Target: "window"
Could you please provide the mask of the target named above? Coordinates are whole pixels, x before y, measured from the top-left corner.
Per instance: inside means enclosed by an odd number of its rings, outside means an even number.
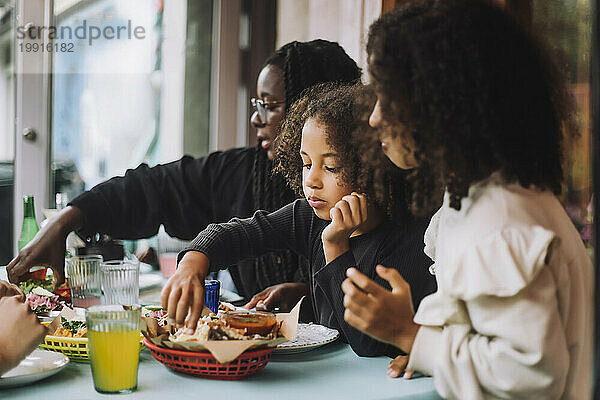
[[[126,170],[143,162],[153,164],[157,163],[161,91],[161,44],[163,9],[156,1],[135,1],[99,0],[82,2],[56,1],[54,9],[57,31],[62,33],[55,43],[63,50],[54,53],[52,96],[52,161],[55,192],[65,192],[71,200],[83,191],[113,176],[122,175]]]
[[[11,259],[12,251],[13,223],[13,185],[14,175],[13,170],[15,137],[14,124],[14,77],[13,48],[14,36],[13,22],[15,6],[14,0],[0,0],[0,239],[0,265],[5,265]]]

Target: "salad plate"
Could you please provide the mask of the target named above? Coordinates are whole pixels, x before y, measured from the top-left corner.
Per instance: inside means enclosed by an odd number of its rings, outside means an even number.
[[[66,367],[69,363],[69,358],[63,354],[55,352],[36,349],[29,355],[17,366],[0,377],[0,387],[4,388],[20,386],[44,379],[57,373]]]
[[[314,324],[298,323],[297,334],[295,340],[279,344],[272,354],[291,354],[304,352],[312,350],[332,342],[336,340],[340,335],[338,331],[318,324]]]

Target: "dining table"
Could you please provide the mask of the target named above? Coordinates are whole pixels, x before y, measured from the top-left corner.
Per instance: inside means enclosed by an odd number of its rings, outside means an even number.
[[[419,377],[408,380],[387,377],[386,373],[389,357],[366,358],[355,355],[349,345],[338,341],[304,353],[280,355],[274,354],[266,366],[255,374],[238,381],[230,381],[199,378],[172,371],[154,359],[147,348],[140,353],[137,392],[115,396],[119,398],[152,400],[205,398],[210,399],[299,399],[303,400],[324,399],[440,399],[435,390],[431,377]],[[90,364],[72,361],[60,372],[44,380],[35,382],[25,386],[0,390],[0,399],[23,400],[65,399],[73,400],[106,398],[110,396],[94,392]]]
[[[137,390],[129,394],[120,394],[118,398],[153,400],[207,398],[212,399],[294,399],[308,400],[319,399],[419,399],[423,400],[442,399],[435,390],[432,377],[418,376],[409,380],[388,377],[386,373],[390,357],[359,357],[352,350],[349,345],[339,340],[306,352],[290,354],[273,354],[267,365],[256,373],[238,381],[228,381],[196,377],[173,371],[154,359],[147,347],[140,352]],[[89,363],[72,361],[56,374],[45,379],[14,388],[0,388],[0,399],[28,400],[61,399],[77,400],[106,398],[111,396],[95,392]],[[160,297],[162,283],[140,291],[140,301],[147,304],[155,303]],[[0,280],[5,272],[0,267]]]

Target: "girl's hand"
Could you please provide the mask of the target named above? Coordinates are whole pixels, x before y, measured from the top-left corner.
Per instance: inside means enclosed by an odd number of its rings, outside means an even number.
[[[387,375],[392,378],[398,378],[402,372],[405,371],[403,377],[405,379],[411,379],[413,375],[413,371],[409,370],[405,370],[409,360],[409,355],[399,355],[394,359],[390,361],[387,372]]]
[[[367,221],[368,211],[367,199],[365,195],[354,192],[350,195],[344,196],[330,211],[331,223],[326,227],[322,233],[322,239],[327,264],[350,249],[348,240],[352,233]]]
[[[345,311],[344,318],[351,325],[377,339],[394,345],[406,353],[410,353],[416,335],[420,327],[413,322],[414,312],[409,285],[396,270],[377,265],[377,271],[378,275],[389,282],[392,288],[391,292],[382,287],[354,268],[348,268],[347,273],[348,278],[342,284],[342,289],[345,294],[344,301]]]
[[[265,289],[261,292],[257,294],[244,306],[246,309],[250,309],[254,307],[258,310],[265,310],[270,311],[277,307],[282,311],[287,312],[299,301],[302,296],[308,295],[308,286],[304,283],[284,283],[272,286]]]
[[[204,253],[193,251],[189,251],[184,256],[179,263],[177,271],[168,281],[163,289],[161,297],[162,308],[168,311],[168,319],[170,323],[180,327],[185,324],[186,329],[185,333],[191,334],[195,331],[197,324],[202,312],[205,292],[204,281],[208,274],[210,261]]]
[[[0,299],[0,313],[3,319],[0,335],[0,375],[18,365],[21,360],[34,350],[46,334],[46,328],[40,324],[37,317],[31,310],[28,305],[24,303],[16,296],[4,297]]]

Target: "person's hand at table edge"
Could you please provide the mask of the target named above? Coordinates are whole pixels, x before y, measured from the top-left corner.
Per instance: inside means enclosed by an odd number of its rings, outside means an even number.
[[[390,361],[387,372],[387,375],[392,378],[398,378],[404,371],[403,378],[406,379],[411,379],[413,375],[413,371],[409,370],[406,370],[406,366],[408,365],[409,355],[399,355]]]
[[[289,282],[270,286],[254,296],[244,307],[249,310],[254,307],[258,310],[263,310],[270,311],[276,308],[286,312],[290,310],[298,302],[302,296],[308,295],[308,285],[304,283],[295,283]]]
[[[209,271],[210,262],[207,256],[203,253],[195,251],[188,251],[180,261],[176,272],[168,281],[163,289],[161,296],[162,307],[168,311],[168,319],[170,323],[180,327],[185,324],[186,329],[184,333],[191,334],[194,332],[203,309],[205,288],[204,281]]]
[[[36,266],[43,266],[51,268],[54,272],[54,285],[55,289],[64,283],[64,264],[66,248],[66,239],[68,234],[72,231],[82,226],[84,217],[82,212],[76,207],[70,206],[64,209],[55,216],[51,218],[48,222],[8,265],[7,270],[9,280],[14,283],[18,283],[25,274],[27,274],[30,268]]]
[[[415,338],[420,326],[413,322],[414,312],[409,285],[396,270],[378,265],[376,269],[379,276],[390,283],[392,291],[387,290],[354,268],[348,268],[347,273],[348,278],[342,284],[342,289],[345,294],[344,299],[345,312],[344,317],[349,324],[378,340],[392,344],[408,354],[411,350]]]

